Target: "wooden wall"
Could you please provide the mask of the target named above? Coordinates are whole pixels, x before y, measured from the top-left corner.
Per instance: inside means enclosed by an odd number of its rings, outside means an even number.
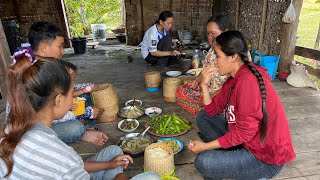
[[[68,37],[67,29],[61,2],[63,0],[0,0],[0,16],[1,20],[16,20],[20,28],[20,34],[26,42],[27,38],[23,37],[26,36],[30,27],[34,22],[41,21],[48,21],[53,23],[57,25],[65,32],[65,36]],[[70,47],[69,41],[66,41],[66,47]]]
[[[192,30],[193,34],[203,40],[205,40],[205,26],[206,22],[212,13],[213,0],[157,0],[153,1],[147,0],[125,0],[126,18],[127,45],[135,45],[139,44],[142,40],[145,31],[152,25],[153,25],[158,18],[161,12],[167,10],[171,11],[174,15],[174,23],[171,32],[173,36],[177,36],[177,30]]]
[[[280,42],[282,22],[281,19],[290,2],[289,0],[267,0],[266,7],[266,15],[264,20],[264,24],[262,23],[263,15],[263,5],[266,0],[156,0],[152,1],[146,0],[125,0],[126,16],[127,43],[130,45],[136,45],[141,42],[145,31],[156,21],[160,13],[165,10],[171,11],[174,15],[175,21],[172,30],[174,34],[178,30],[184,29],[191,30],[200,38],[205,39],[205,28],[206,22],[211,15],[224,14],[228,14],[235,28],[243,32],[247,39],[252,42],[253,48],[259,48],[259,41],[261,50],[265,54],[274,55],[280,53]],[[263,28],[264,32],[260,35]]]
[[[0,90],[1,94],[4,99],[6,98],[6,88],[5,81],[7,72],[7,68],[12,62],[10,55],[10,52],[7,41],[2,25],[1,21],[0,24]],[[1,113],[1,108],[0,111]]]

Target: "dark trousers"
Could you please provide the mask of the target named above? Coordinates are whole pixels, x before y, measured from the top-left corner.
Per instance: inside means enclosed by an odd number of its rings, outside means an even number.
[[[169,61],[169,57],[171,56],[166,56],[162,57],[152,56],[150,52],[147,57],[146,56],[145,61],[153,65],[159,64],[157,65],[163,65],[167,66]],[[162,51],[171,51],[172,49],[172,38],[168,35],[164,37],[159,41],[157,46],[157,50]]]

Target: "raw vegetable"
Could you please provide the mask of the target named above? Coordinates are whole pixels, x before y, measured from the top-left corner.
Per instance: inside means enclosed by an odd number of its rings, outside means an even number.
[[[184,131],[187,130],[191,130],[191,126],[180,118],[180,117],[175,114],[170,115],[166,114],[162,115],[156,115],[151,118],[147,123],[148,126],[150,126],[150,130],[154,133],[161,135],[168,135],[179,134]]]

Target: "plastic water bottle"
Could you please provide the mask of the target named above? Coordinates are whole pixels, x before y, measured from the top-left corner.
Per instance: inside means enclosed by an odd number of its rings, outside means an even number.
[[[198,49],[196,49],[194,54],[192,58],[193,62],[192,60],[192,64],[193,68],[198,68],[199,67],[200,59],[198,52]]]

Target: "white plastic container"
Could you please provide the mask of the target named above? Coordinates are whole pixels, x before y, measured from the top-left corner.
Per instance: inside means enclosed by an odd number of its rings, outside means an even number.
[[[192,60],[192,64],[193,68],[199,68],[200,60],[199,54],[198,53],[198,49],[195,49],[195,52],[192,58],[193,62]]]
[[[93,40],[96,41],[102,42],[106,41],[106,25],[104,24],[91,24],[92,32],[93,36]]]

